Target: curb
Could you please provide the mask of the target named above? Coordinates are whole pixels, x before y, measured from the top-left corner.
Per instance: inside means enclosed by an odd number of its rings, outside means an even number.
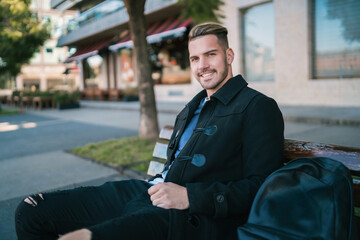
[[[72,153],[71,150],[65,150],[66,153],[71,154],[84,160],[89,161],[96,164],[116,170],[119,175],[132,179],[145,179],[149,177],[149,176],[144,173],[125,167],[127,166],[122,165],[118,166],[114,166],[110,164],[97,161],[94,159]]]
[[[302,123],[317,124],[321,124],[337,126],[360,126],[360,121],[348,119],[336,119],[324,118],[308,117],[290,116],[283,116],[285,122],[286,121],[297,122]]]
[[[88,104],[81,103],[81,107],[84,108],[101,109],[109,109],[116,110],[133,111],[140,111],[140,108],[136,106],[136,107],[115,106],[99,106]],[[173,109],[162,109],[157,106],[157,112],[160,113],[174,114],[178,114],[181,110]]]
[[[360,126],[360,120],[349,119],[329,118],[314,117],[310,116],[309,117],[299,116],[283,115],[284,121],[288,121],[302,123],[317,124],[321,124],[337,126]],[[85,108],[102,109],[106,108],[107,109],[121,110],[128,111],[140,111],[140,108],[138,106],[128,107],[124,106],[120,106],[102,105],[103,106],[97,105],[95,105],[83,103],[80,105]],[[172,109],[160,108],[158,105],[157,108],[158,113],[174,114],[178,114],[180,110],[176,109]]]

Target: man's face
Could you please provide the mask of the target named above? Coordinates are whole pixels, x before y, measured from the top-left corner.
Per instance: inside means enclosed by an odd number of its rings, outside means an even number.
[[[194,39],[189,42],[189,56],[192,73],[199,82],[203,88],[207,90],[208,96],[212,95],[214,93],[223,86],[228,79],[232,77],[231,68],[229,68],[229,64],[231,64],[233,59],[233,53],[231,49],[226,50],[220,45],[218,40],[215,35],[206,35]]]

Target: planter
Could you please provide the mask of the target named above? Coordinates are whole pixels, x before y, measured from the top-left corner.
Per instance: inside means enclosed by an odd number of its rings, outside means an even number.
[[[77,103],[58,103],[57,105],[57,109],[62,110],[66,109],[79,108],[80,106],[79,102],[75,102]]]
[[[137,96],[123,96],[123,101],[126,102],[135,101],[139,101],[139,97]]]

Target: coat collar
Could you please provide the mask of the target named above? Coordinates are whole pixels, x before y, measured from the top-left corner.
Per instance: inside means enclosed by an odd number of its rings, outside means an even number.
[[[240,91],[249,84],[244,80],[244,79],[240,74],[230,79],[217,91],[211,96],[211,98],[215,98],[217,99],[225,105],[227,105],[238,93]],[[200,101],[207,96],[206,90],[204,89],[197,94],[187,105],[190,109],[189,108],[190,112],[194,112]]]
[[[219,90],[214,93],[211,97],[216,98],[225,105],[227,105],[242,89],[248,85],[247,83],[241,75],[236,75],[238,76],[233,77],[226,82]]]

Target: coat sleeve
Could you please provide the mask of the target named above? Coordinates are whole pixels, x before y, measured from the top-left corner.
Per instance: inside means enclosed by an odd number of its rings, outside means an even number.
[[[275,101],[262,95],[254,98],[245,110],[242,133],[239,138],[239,142],[242,146],[238,154],[241,154],[242,168],[243,172],[239,174],[242,178],[237,181],[233,181],[224,183],[215,181],[186,184],[190,206],[189,213],[196,214],[204,214],[219,218],[232,216],[247,215],[250,210],[253,200],[259,188],[267,176],[276,169],[282,166],[283,159],[284,137],[284,124],[282,115]]]

